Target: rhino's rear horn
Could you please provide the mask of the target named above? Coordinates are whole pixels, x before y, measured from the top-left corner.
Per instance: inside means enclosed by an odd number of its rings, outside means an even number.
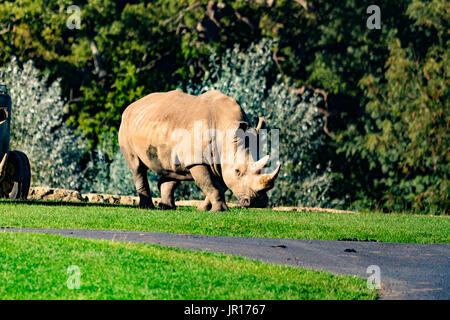
[[[266,127],[265,119],[262,117],[258,117],[258,123],[256,129],[257,134],[259,134],[259,132],[261,129],[265,129]]]
[[[271,156],[267,155],[266,156],[256,162],[252,164],[251,165],[250,169],[253,173],[257,174],[258,173],[266,166],[270,159],[270,157]]]

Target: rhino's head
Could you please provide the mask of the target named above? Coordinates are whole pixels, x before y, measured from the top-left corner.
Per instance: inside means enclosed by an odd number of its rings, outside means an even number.
[[[280,170],[280,165],[278,165],[274,171],[268,174],[261,174],[261,170],[266,166],[270,159],[269,155],[268,155],[256,162],[251,162],[248,164],[242,164],[230,165],[224,173],[224,180],[226,184],[232,191],[235,196],[239,199],[240,203],[243,207],[266,207],[268,202],[267,191],[273,188],[275,180]]]
[[[249,146],[245,144],[245,139],[240,138],[234,140],[235,145],[233,161],[223,165],[222,173],[224,181],[227,186],[238,199],[243,207],[266,207],[268,203],[267,191],[273,188],[277,176],[280,170],[280,163],[271,173],[263,174],[261,172],[271,160],[269,154],[257,161],[253,160],[252,154],[249,150]],[[254,135],[258,136],[264,120],[261,118],[256,130],[252,129]],[[240,127],[245,133],[243,134],[248,136],[249,134],[245,127]]]

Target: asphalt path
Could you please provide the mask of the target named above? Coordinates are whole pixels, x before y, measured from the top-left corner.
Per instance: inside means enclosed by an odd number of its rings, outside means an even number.
[[[43,233],[85,238],[144,243],[194,250],[207,251],[238,255],[244,257],[272,263],[328,271],[338,274],[356,275],[365,278],[378,276],[381,282],[380,299],[450,299],[450,244],[414,244],[358,241],[337,241],[261,238],[176,234],[166,233],[108,230],[49,229],[29,228],[16,228],[0,227],[0,231],[9,232]]]

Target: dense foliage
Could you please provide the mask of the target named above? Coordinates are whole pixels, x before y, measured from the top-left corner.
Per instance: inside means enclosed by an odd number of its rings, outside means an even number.
[[[366,194],[365,198],[377,200],[385,208],[391,210],[411,210],[415,212],[424,211],[430,213],[449,210],[449,134],[450,116],[448,103],[450,82],[448,76],[450,70],[449,57],[450,53],[448,36],[449,32],[448,26],[450,15],[446,1],[434,0],[428,3],[413,0],[406,13],[413,21],[412,29],[419,35],[424,34],[426,38],[419,37],[414,43],[407,43],[397,36],[391,36],[388,42],[389,55],[385,64],[384,76],[367,75],[360,80],[360,84],[368,100],[365,108],[367,115],[356,123],[348,126],[342,137],[340,149],[350,156],[357,154],[368,163],[368,171],[373,174],[365,192],[372,192],[371,197]],[[364,128],[358,130],[357,125]]]
[[[311,159],[325,164],[330,161],[334,179],[328,194],[333,199],[343,199],[347,205],[378,207],[389,210],[411,210],[415,212],[448,212],[449,174],[448,57],[449,13],[447,0],[381,0],[376,3],[381,9],[381,29],[368,29],[366,25],[368,1],[340,0],[236,0],[220,1],[198,0],[130,0],[24,0],[0,2],[0,64],[6,65],[14,55],[21,63],[32,59],[37,67],[48,76],[48,84],[61,77],[62,94],[69,107],[69,122],[85,135],[92,151],[98,146],[113,141],[107,150],[115,150],[114,139],[108,139],[117,132],[122,111],[131,102],[151,92],[168,90],[191,83],[202,85],[202,81],[211,78],[209,60],[212,49],[220,57],[239,43],[242,52],[265,37],[274,40],[272,55],[275,65],[265,76],[270,85],[279,77],[291,79],[291,85],[300,88],[305,85],[323,89],[325,101],[320,107],[325,117],[322,128],[328,134],[320,158]],[[81,7],[81,28],[71,30],[66,25],[68,17],[67,7],[73,3]],[[293,204],[299,199],[289,199]]]

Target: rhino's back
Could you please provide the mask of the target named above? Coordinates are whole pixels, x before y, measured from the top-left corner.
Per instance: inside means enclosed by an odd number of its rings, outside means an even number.
[[[230,126],[230,122],[239,121],[246,121],[246,116],[235,100],[216,90],[205,93],[199,96],[190,95],[177,90],[164,93],[156,93],[150,94],[133,103],[124,111],[122,119],[122,126],[128,129],[130,137],[136,134],[148,136],[150,134],[155,135],[154,129],[157,129],[160,134],[156,134],[158,140],[160,138],[166,139],[167,135],[177,129],[192,130],[193,126],[196,121],[202,121],[210,128],[225,129]]]
[[[184,131],[190,134],[193,140],[194,123],[202,122],[202,130],[214,129],[225,130],[233,126],[236,121],[246,121],[246,116],[235,100],[218,91],[210,91],[199,96],[190,95],[177,90],[165,93],[154,93],[146,96],[130,105],[123,113],[122,122],[119,133],[119,142],[121,146],[126,144],[129,148],[134,150],[144,162],[148,162],[143,158],[151,158],[150,151],[154,154],[156,150],[158,160],[165,169],[174,168],[173,149],[180,148],[178,139],[173,139],[174,133]],[[178,150],[182,157],[184,152]]]

